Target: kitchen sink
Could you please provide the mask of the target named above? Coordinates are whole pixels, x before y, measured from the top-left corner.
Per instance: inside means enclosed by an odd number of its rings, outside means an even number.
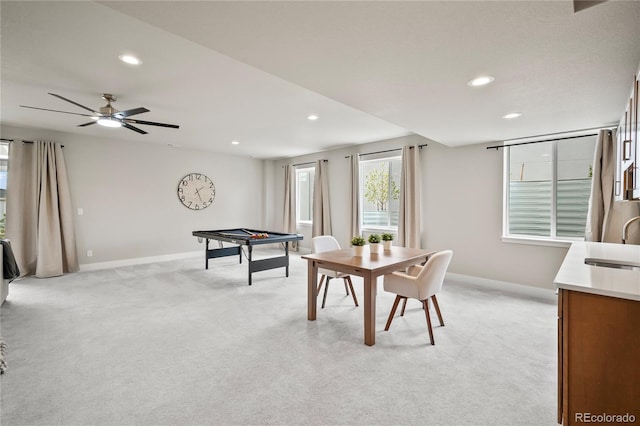
[[[640,262],[621,261],[609,259],[591,258],[585,258],[584,264],[601,267],[606,267],[618,269],[623,269],[636,271],[640,271]]]

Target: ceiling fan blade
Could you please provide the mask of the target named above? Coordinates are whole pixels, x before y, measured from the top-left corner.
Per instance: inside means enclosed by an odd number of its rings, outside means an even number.
[[[64,111],[44,108],[21,105],[19,106],[21,107],[33,109],[48,111],[63,113],[88,117],[91,117],[96,115],[93,115],[78,113]],[[99,115],[101,114],[97,113],[95,114]]]
[[[133,119],[125,119],[124,122],[128,122],[137,124],[148,125],[158,126],[163,127],[179,129],[179,125],[170,124],[146,121]]]
[[[47,93],[49,94],[60,99],[75,105],[79,107],[89,111],[95,114],[99,114],[100,113],[90,108],[85,106],[66,98],[56,94],[52,93]]]
[[[97,121],[92,121],[82,124],[81,124],[76,127],[83,127],[91,125],[96,124]]]
[[[141,134],[147,134],[147,132],[143,130],[129,124],[123,121],[122,120],[122,125],[126,128],[137,132]]]
[[[149,110],[143,107],[138,107],[140,108],[136,108],[123,111],[119,111],[113,115],[119,118],[122,118],[137,114],[148,112],[149,112]]]

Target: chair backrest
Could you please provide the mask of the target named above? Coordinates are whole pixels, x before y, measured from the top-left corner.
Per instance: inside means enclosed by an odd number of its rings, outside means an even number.
[[[423,300],[439,292],[442,288],[446,272],[452,258],[453,252],[450,250],[445,250],[436,253],[431,256],[420,272],[416,277],[418,282],[420,299]]]
[[[339,250],[341,248],[336,238],[330,235],[324,235],[320,236],[312,237],[313,251],[315,253],[319,253],[327,251],[335,250]]]

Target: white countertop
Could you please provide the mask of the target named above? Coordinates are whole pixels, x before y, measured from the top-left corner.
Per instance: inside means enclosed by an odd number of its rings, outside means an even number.
[[[625,262],[640,263],[640,245],[587,242],[573,242],[554,280],[556,288],[578,291],[613,297],[640,301],[640,271],[589,265],[584,262],[585,258],[597,258]]]

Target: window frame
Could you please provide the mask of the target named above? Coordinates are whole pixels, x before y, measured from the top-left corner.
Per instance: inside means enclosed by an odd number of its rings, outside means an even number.
[[[314,184],[313,180],[315,177],[315,165],[313,166],[296,167],[295,171],[296,211],[296,224],[303,226],[312,226],[313,222],[313,212]],[[309,175],[311,179],[309,182],[311,206],[310,211],[310,220],[300,220],[300,200],[301,202],[300,192],[299,177],[301,173],[310,171],[314,173]]]
[[[365,175],[363,171],[363,165],[368,163],[388,161],[391,165],[392,160],[400,160],[400,167],[402,167],[402,156],[400,151],[395,155],[387,152],[369,159],[359,161],[359,201],[358,199],[359,207],[359,221],[362,234],[381,233],[385,232],[394,233],[398,233],[398,226],[365,225],[364,220],[364,192],[365,194],[364,183]],[[389,178],[391,181],[392,177],[390,172]]]
[[[510,234],[509,229],[510,225],[509,221],[510,187],[510,154],[512,146],[517,146],[518,144],[509,145],[506,142],[503,149],[503,186],[502,231],[501,242],[558,247],[568,247],[574,242],[586,241],[584,237],[557,236],[557,219],[558,167],[558,143],[562,140],[582,136],[587,137],[591,135],[585,134],[559,134],[557,139],[530,140],[523,143],[542,143],[546,142],[551,143],[552,166],[551,187],[551,195],[550,236],[539,236],[523,234]]]

